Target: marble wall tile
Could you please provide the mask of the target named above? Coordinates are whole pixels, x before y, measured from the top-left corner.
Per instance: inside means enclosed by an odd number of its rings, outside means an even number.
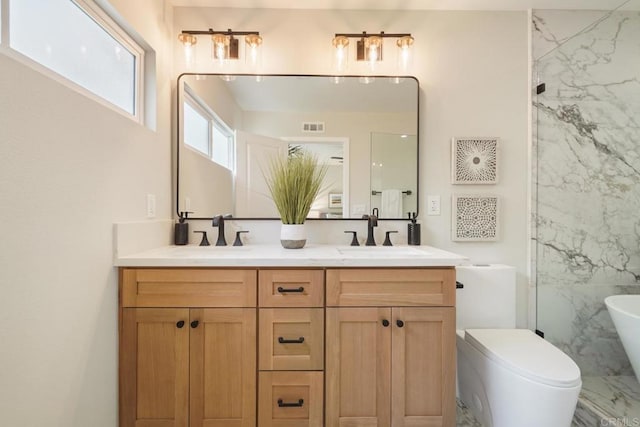
[[[632,375],[631,368],[603,302],[605,296],[618,293],[640,293],[640,54],[640,12],[625,11],[609,13],[588,11],[534,11],[534,52],[543,56],[535,64],[536,79],[546,84],[546,92],[534,97],[533,194],[533,267],[537,293],[537,326],[551,342],[556,344],[576,360],[584,375]],[[579,34],[572,37],[568,30],[582,27]],[[560,24],[565,21],[570,22],[565,28]]]

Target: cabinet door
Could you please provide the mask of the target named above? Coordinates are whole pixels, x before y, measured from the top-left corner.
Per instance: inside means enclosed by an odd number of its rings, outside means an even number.
[[[190,327],[191,332],[190,351],[190,427],[250,427],[256,425],[256,308],[224,308],[222,309],[192,309]]]
[[[393,308],[392,317],[392,420],[393,427],[411,426],[416,427],[449,427],[455,425],[455,312],[453,306],[443,308]]]
[[[189,338],[189,309],[122,309],[120,361],[120,427],[188,427]]]
[[[326,414],[325,421],[327,427],[351,426],[366,427],[388,427],[390,423],[390,368],[391,346],[391,327],[383,324],[390,325],[391,308],[326,308]]]

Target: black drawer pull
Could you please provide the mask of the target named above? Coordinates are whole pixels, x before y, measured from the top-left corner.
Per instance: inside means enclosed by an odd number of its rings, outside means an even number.
[[[397,320],[397,322],[396,323],[399,328],[402,328],[404,326],[404,322],[401,320]]]
[[[298,339],[288,340],[282,337],[280,337],[279,336],[278,341],[280,344],[300,344],[304,343],[305,339],[304,337],[299,337]]]
[[[301,286],[297,288],[288,288],[278,287],[277,290],[280,293],[300,293],[304,292],[304,287]]]
[[[383,327],[388,327],[390,323],[387,319],[383,319],[382,322]]]
[[[199,321],[197,320],[195,320],[190,323],[191,328],[197,328],[199,324]]]
[[[177,328],[182,328],[184,326],[185,322],[184,320],[181,320],[176,323]]]
[[[279,407],[302,407],[304,402],[304,400],[303,399],[299,399],[298,402],[291,403],[287,403],[282,400],[284,399],[278,399],[278,401],[277,402]]]

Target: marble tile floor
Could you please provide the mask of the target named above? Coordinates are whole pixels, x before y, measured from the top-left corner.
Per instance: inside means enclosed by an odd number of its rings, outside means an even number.
[[[571,427],[640,427],[640,385],[634,376],[607,376],[603,377],[583,377],[583,385],[573,422]],[[482,427],[480,423],[476,421],[471,413],[462,402],[457,401],[457,427]]]
[[[459,400],[457,400],[456,421],[456,426],[459,427],[483,427],[473,416],[468,408]]]
[[[583,385],[573,422],[571,427],[640,427],[640,385],[634,376],[605,376],[603,377],[582,377]]]

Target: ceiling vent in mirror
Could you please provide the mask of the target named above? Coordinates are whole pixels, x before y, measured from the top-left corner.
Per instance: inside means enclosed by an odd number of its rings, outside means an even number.
[[[325,131],[325,126],[324,122],[303,122],[302,125],[302,132],[309,133],[324,133]]]

